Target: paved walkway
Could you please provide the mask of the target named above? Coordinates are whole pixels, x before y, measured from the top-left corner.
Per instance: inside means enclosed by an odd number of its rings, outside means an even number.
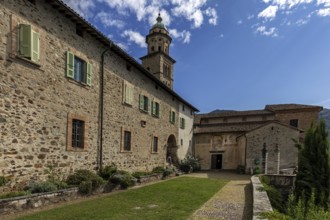
[[[227,179],[231,181],[227,184],[208,201],[189,218],[191,220],[205,220],[212,219],[235,220],[252,220],[252,188],[250,184],[250,175],[238,175],[234,173],[223,171],[218,172],[202,173],[192,174],[190,176],[209,178]]]

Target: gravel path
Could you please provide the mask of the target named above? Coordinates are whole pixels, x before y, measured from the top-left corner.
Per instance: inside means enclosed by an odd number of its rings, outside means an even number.
[[[219,173],[219,174],[212,173],[211,175],[213,178],[228,179],[234,179],[227,184],[208,201],[189,218],[191,220],[205,220],[212,219],[235,220],[252,220],[252,188],[250,182],[249,176],[242,175],[238,175],[227,173],[223,174]],[[207,176],[210,177],[210,175]]]

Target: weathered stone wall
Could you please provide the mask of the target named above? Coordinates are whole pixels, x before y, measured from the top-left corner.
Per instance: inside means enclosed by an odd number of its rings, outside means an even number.
[[[179,112],[179,118],[184,118],[185,120],[185,128],[180,128],[180,120],[179,122],[179,126],[178,151],[178,156],[179,160],[181,160],[185,158],[185,157],[189,155],[191,156],[192,154],[192,149],[193,129],[193,122],[194,118],[193,111],[188,106],[183,104],[184,103],[180,103]]]
[[[312,123],[317,123],[318,117],[318,113],[320,112],[314,111],[310,111],[296,110],[294,111],[280,112],[276,112],[275,119],[285,124],[290,124],[290,120],[294,119],[298,119],[298,128],[302,130],[307,131],[309,127],[310,127]]]
[[[99,123],[100,71],[101,55],[106,47],[86,32],[82,38],[75,33],[76,24],[57,11],[44,1],[36,1],[36,6],[27,1],[14,1],[4,0],[0,6],[0,32],[2,37],[0,47],[0,171],[0,175],[13,176],[12,184],[43,178],[48,165],[57,165],[56,169],[61,175],[65,176],[76,169],[96,169],[99,146]],[[126,61],[110,51],[106,57],[105,68],[105,92],[103,149],[104,153],[104,165],[114,161],[121,169],[136,170],[150,170],[153,166],[164,165],[167,137],[172,134],[178,138],[178,121],[174,124],[169,123],[169,112],[171,108],[178,112],[178,101],[148,78],[133,67],[128,72]],[[41,55],[45,61],[40,66],[32,64],[28,61],[12,56],[13,50],[11,43],[13,39],[12,31],[13,26],[21,22],[30,24],[39,31],[41,39]],[[86,141],[88,148],[81,151],[71,151],[66,149],[68,129],[68,117],[70,113],[85,117],[88,122],[88,130]],[[66,51],[72,52],[92,65],[92,86],[83,85],[66,77]],[[161,115],[159,119],[141,112],[138,107],[140,92],[147,94],[150,99],[157,98],[161,105]],[[134,103],[132,108],[122,104],[124,79],[134,85]],[[132,129],[132,152],[121,153],[122,128]],[[159,140],[158,148],[159,152],[155,154],[151,154],[152,136],[157,136]],[[146,127],[141,127],[141,120],[146,121]]]
[[[280,152],[280,169],[283,168],[294,167],[297,165],[298,155],[298,150],[295,145],[292,139],[299,139],[299,131],[290,127],[276,123],[271,123],[262,127],[249,132],[246,135],[247,140],[246,147],[246,169],[254,168],[259,167],[262,171],[262,151],[264,143],[266,143],[266,147],[268,154],[268,173],[275,173],[277,164],[274,161],[277,155],[277,145]],[[258,164],[254,163],[256,159],[261,162]]]

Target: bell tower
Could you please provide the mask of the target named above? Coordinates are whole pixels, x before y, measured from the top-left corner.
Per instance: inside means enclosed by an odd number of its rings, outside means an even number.
[[[169,33],[167,29],[163,23],[160,14],[159,14],[156,20],[157,21],[152,27],[149,31],[149,33],[146,37],[146,42],[148,46],[148,54],[140,58],[142,60],[142,64],[146,69],[157,77],[161,81],[170,88],[173,89],[173,68],[175,60],[169,56],[169,52],[170,46],[172,39],[169,35]]]

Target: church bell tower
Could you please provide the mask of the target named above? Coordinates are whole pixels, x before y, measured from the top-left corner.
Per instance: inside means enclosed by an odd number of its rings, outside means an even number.
[[[142,60],[142,64],[146,69],[157,77],[161,81],[170,88],[173,89],[173,66],[176,61],[169,56],[169,52],[170,46],[172,39],[169,35],[169,33],[167,29],[163,23],[160,14],[159,14],[156,20],[157,21],[152,27],[149,31],[149,33],[146,37],[146,42],[148,46],[148,54],[140,58]]]

